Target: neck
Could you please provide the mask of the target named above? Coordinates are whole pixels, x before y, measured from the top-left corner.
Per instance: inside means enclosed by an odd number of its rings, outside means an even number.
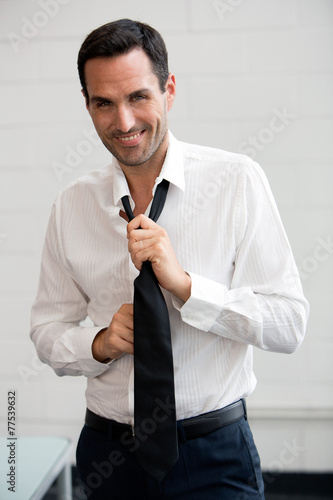
[[[161,166],[155,166],[155,168],[151,167],[147,168],[141,167],[131,167],[123,168],[124,173],[128,184],[131,195],[134,200],[138,194],[146,194],[151,196],[155,181],[159,174],[161,170]]]
[[[131,196],[135,203],[135,208],[134,215],[138,215],[138,213],[144,213],[152,198],[152,192],[156,179],[160,173],[167,153],[168,141],[166,141],[164,147],[160,147],[150,159],[143,164],[136,166],[127,166],[122,164],[120,165],[123,171],[127,181],[131,195]]]

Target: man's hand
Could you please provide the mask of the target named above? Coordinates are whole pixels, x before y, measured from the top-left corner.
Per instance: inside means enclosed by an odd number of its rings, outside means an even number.
[[[186,302],[190,296],[191,292],[191,278],[181,267],[176,257],[168,236],[165,230],[150,219],[144,215],[138,215],[128,224],[127,229],[129,243],[128,245],[132,260],[137,269],[141,270],[143,262],[149,260],[160,285],[162,287],[182,300]]]
[[[133,354],[134,350],[133,341],[133,304],[123,304],[114,316],[108,328],[101,330],[96,336],[92,345],[92,352],[95,359],[100,362],[106,362],[112,359],[118,359],[123,353]]]

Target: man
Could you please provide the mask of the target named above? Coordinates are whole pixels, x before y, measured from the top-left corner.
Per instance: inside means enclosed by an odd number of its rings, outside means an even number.
[[[76,181],[61,193],[54,204],[46,236],[38,294],[33,307],[31,335],[41,359],[52,366],[59,375],[86,375],[87,422],[82,431],[77,449],[78,469],[89,499],[205,499],[247,500],[264,498],[259,458],[246,417],[244,398],[255,390],[256,381],[252,368],[252,346],[271,351],[290,353],[297,349],[303,340],[309,307],[303,295],[297,269],[274,201],[263,172],[250,158],[214,149],[178,142],[168,130],[168,114],[175,98],[175,76],[168,71],[167,52],[161,36],[150,26],[128,20],[120,20],[101,27],[90,34],[79,49],[78,68],[86,106],[100,138],[112,155],[111,164]],[[139,428],[136,437],[127,432],[134,423],[133,364],[133,282],[146,260],[150,261],[168,307],[172,337],[179,459],[159,483],[137,464],[135,449],[149,436]],[[164,178],[170,183],[164,208],[157,223],[147,217],[155,190]],[[129,195],[135,218],[129,222],[123,208],[122,198]],[[155,418],[162,420],[170,408],[162,401]],[[94,322],[92,327],[80,325],[87,315]]]

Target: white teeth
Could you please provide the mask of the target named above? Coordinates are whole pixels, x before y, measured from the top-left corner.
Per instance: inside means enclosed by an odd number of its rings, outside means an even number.
[[[119,139],[123,141],[129,141],[135,139],[140,136],[140,133],[138,133],[138,134],[130,136],[131,137],[120,137]]]

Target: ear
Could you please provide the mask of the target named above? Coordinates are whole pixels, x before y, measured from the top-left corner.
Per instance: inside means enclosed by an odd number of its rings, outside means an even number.
[[[176,83],[174,74],[170,73],[167,80],[166,84],[167,102],[167,110],[170,111],[172,107],[176,94]]]

